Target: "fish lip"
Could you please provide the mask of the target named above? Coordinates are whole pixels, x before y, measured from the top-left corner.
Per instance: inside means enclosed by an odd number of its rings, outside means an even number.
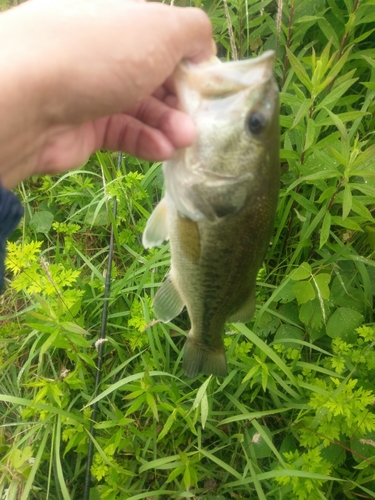
[[[239,92],[241,90],[262,85],[268,81],[273,80],[273,70],[275,58],[275,51],[269,50],[254,58],[237,61],[230,61],[225,63],[208,61],[200,64],[195,64],[188,61],[183,61],[179,66],[174,76],[177,87],[180,86],[180,91],[178,95],[182,110],[186,111],[189,107],[184,103],[183,90],[186,85],[192,92],[193,88],[201,97],[208,98],[212,98],[221,97]]]
[[[249,68],[257,65],[266,63],[273,66],[274,62],[276,58],[276,54],[274,50],[268,50],[258,56],[251,58],[234,61],[225,61],[225,68],[229,68],[231,70],[236,67],[244,67]],[[217,57],[214,61],[212,59],[199,64],[193,63],[187,60],[182,61],[181,65],[188,67],[192,71],[211,71],[215,72],[219,68],[223,69],[221,62]]]

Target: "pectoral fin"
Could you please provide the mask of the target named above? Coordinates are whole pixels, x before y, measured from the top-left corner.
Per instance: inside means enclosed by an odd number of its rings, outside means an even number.
[[[227,321],[230,322],[241,322],[245,323],[251,320],[254,314],[255,310],[255,289],[249,295],[245,302],[240,306],[238,310],[229,317]]]
[[[145,248],[149,248],[161,245],[164,241],[169,239],[169,235],[167,221],[167,203],[164,197],[155,208],[147,222],[145,230],[143,234],[142,243]]]
[[[168,275],[155,296],[154,301],[154,312],[157,318],[163,322],[167,322],[171,320],[179,314],[182,310],[185,304],[174,284],[169,274]]]

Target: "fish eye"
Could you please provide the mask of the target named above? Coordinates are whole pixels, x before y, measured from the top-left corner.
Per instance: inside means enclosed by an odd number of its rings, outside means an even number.
[[[267,120],[265,116],[261,111],[257,110],[250,112],[246,119],[246,127],[249,132],[254,135],[256,135],[262,132],[265,127],[267,123]]]

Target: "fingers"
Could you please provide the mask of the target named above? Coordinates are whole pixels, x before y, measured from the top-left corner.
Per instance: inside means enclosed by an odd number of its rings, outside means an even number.
[[[100,147],[114,151],[119,150],[145,160],[156,161],[162,161],[171,157],[175,151],[175,147],[167,137],[159,130],[153,128],[140,122],[135,118],[125,115],[118,114],[112,117],[102,124],[98,124],[97,133],[97,144],[103,144],[94,150],[101,148]]]
[[[175,8],[174,11],[179,20],[179,44],[174,48],[180,51],[180,55],[179,60],[183,58],[187,58],[196,63],[208,60],[211,56],[216,54],[216,46],[212,38],[212,27],[207,15],[201,9],[191,8]]]
[[[184,113],[175,109],[169,105],[169,103],[176,104],[176,99],[174,96],[166,95],[166,102],[163,102],[158,99],[151,97],[132,109],[125,113],[135,118],[146,125],[162,132],[175,148],[181,148],[189,146],[193,141],[195,137],[195,127],[192,119]]]
[[[58,173],[82,164],[88,156],[99,149],[119,150],[145,160],[156,161],[162,161],[170,158],[178,148],[186,147],[191,144],[195,136],[195,128],[191,118],[179,111],[171,108],[155,98],[151,97],[141,105],[132,109],[130,113],[120,113],[75,127],[55,127],[50,130],[44,139],[41,153],[36,162],[38,173]]]
[[[173,155],[176,149],[186,147],[191,144],[195,136],[195,128],[191,118],[176,110],[171,109],[155,100],[140,107],[132,116],[128,114],[118,114],[106,119],[98,120],[96,127],[96,142],[93,146],[94,150],[102,148],[114,151],[119,150],[146,160],[161,161],[168,159]]]
[[[42,174],[56,174],[78,166],[86,161],[90,154],[100,149],[106,149],[114,151],[122,151],[145,160],[156,161],[162,161],[171,157],[175,151],[175,147],[169,139],[160,131],[142,123],[132,116],[122,114],[119,114],[104,118],[72,128],[57,127],[50,130],[48,134],[44,139],[44,145],[37,159],[35,173]]]
[[[42,110],[46,115],[46,122],[56,124],[65,120],[77,124],[119,112],[140,102],[155,91],[173,72],[177,64],[184,58],[197,62],[210,58],[213,52],[211,25],[207,16],[201,9],[173,7],[160,3],[111,0],[62,0],[51,2],[44,0],[33,0],[22,5],[22,22],[27,25],[22,31],[28,30],[27,36],[35,47],[32,51],[40,56],[39,66],[44,69],[45,75],[38,80],[49,87],[41,92]],[[43,30],[37,28],[42,23]],[[28,22],[33,17],[33,23]]]

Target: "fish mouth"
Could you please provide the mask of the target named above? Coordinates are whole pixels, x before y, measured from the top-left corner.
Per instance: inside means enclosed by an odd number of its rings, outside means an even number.
[[[255,58],[238,61],[230,61],[223,64],[216,62],[209,61],[198,65],[185,61],[181,63],[175,75],[176,80],[182,89],[181,96],[183,102],[183,90],[185,85],[199,93],[201,97],[210,99],[221,98],[235,93],[247,88],[260,86],[273,78],[273,69],[275,58],[275,53],[272,49]]]

